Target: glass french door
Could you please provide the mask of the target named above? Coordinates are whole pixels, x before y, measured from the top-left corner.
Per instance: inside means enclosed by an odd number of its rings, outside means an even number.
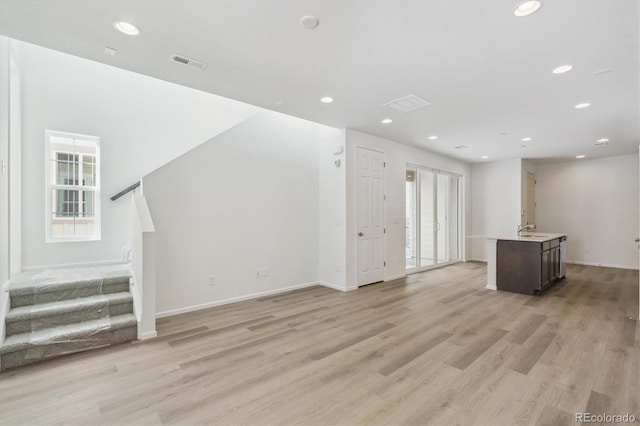
[[[406,269],[411,272],[439,266],[460,260],[460,241],[462,221],[461,208],[461,177],[457,175],[408,164],[406,174]]]

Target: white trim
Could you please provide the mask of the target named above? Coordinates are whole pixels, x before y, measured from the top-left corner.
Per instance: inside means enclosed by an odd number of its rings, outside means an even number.
[[[272,290],[226,299],[206,303],[197,305],[160,312],[156,312],[156,319],[187,313],[209,308],[258,298],[287,292],[294,290],[320,285],[317,281],[315,282],[310,282],[283,288]]]
[[[340,291],[345,292],[353,291],[358,289],[358,287],[344,287],[336,284],[319,281],[317,284],[328,288]]]
[[[23,271],[27,272],[30,271],[40,271],[48,269],[56,269],[77,268],[99,266],[119,264],[127,264],[121,259],[112,259],[114,260],[97,261],[93,262],[73,263],[65,264],[43,265],[39,265],[33,266],[23,267]]]
[[[638,270],[639,270],[639,266],[634,266],[614,264],[599,263],[593,262],[588,262],[568,260],[567,259],[566,263],[571,264],[589,266],[604,267],[621,269]]]
[[[150,332],[143,333],[139,336],[139,340],[146,340],[151,339],[157,337],[157,331],[154,331]]]
[[[69,242],[98,241],[102,240],[102,232],[101,221],[102,217],[101,204],[101,152],[100,148],[101,144],[101,139],[97,136],[84,135],[46,129],[45,134],[45,229],[45,243]],[[93,219],[96,230],[94,234],[90,236],[78,236],[52,237],[53,203],[54,201],[51,193],[53,189],[67,189],[81,191],[93,191],[94,195],[94,215]],[[65,151],[52,150],[51,137],[72,138],[75,144],[76,139],[95,144],[95,153],[89,154],[95,158],[95,181],[93,186],[77,185],[65,185],[57,184],[51,181],[54,174],[52,167],[51,154],[53,152],[56,158],[58,153],[65,153],[73,155],[78,155],[81,160],[85,154]],[[78,182],[82,184],[82,169],[83,161],[79,161],[79,171]]]
[[[8,289],[10,281],[7,280],[0,289],[0,345],[4,342],[6,335],[5,322],[5,318],[7,314],[10,309],[10,302],[9,291]]]
[[[399,274],[394,276],[388,277],[385,278],[385,282],[394,280],[402,278],[405,278],[407,275],[407,273],[402,273],[404,274]]]

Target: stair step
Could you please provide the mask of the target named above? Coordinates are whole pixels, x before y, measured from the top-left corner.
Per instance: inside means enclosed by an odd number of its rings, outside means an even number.
[[[100,319],[105,317],[129,313],[133,313],[133,297],[128,291],[92,296],[12,308],[6,316],[6,335],[10,336],[57,326],[76,323],[83,321]]]
[[[129,281],[131,277],[129,265],[112,265],[107,267],[100,267],[50,270],[39,272],[24,273],[12,279],[9,285],[10,301],[12,308],[64,300],[80,298],[103,294],[124,292],[129,290]]]
[[[18,334],[7,337],[5,341],[0,347],[0,369],[4,370],[22,365],[63,355],[87,350],[136,339],[137,335],[137,322],[134,314],[124,314],[101,319],[66,325],[25,333]]]

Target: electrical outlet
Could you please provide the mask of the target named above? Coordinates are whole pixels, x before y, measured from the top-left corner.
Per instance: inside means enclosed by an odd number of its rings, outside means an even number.
[[[215,275],[210,275],[209,278],[209,284],[210,286],[214,286],[216,283],[216,279]]]
[[[269,269],[267,268],[261,268],[256,270],[256,278],[261,278],[269,276]]]

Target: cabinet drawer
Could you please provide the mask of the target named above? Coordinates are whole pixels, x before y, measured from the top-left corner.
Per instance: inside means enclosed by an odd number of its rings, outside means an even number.
[[[560,240],[558,239],[553,240],[549,241],[549,246],[550,248],[559,247],[560,245]]]

